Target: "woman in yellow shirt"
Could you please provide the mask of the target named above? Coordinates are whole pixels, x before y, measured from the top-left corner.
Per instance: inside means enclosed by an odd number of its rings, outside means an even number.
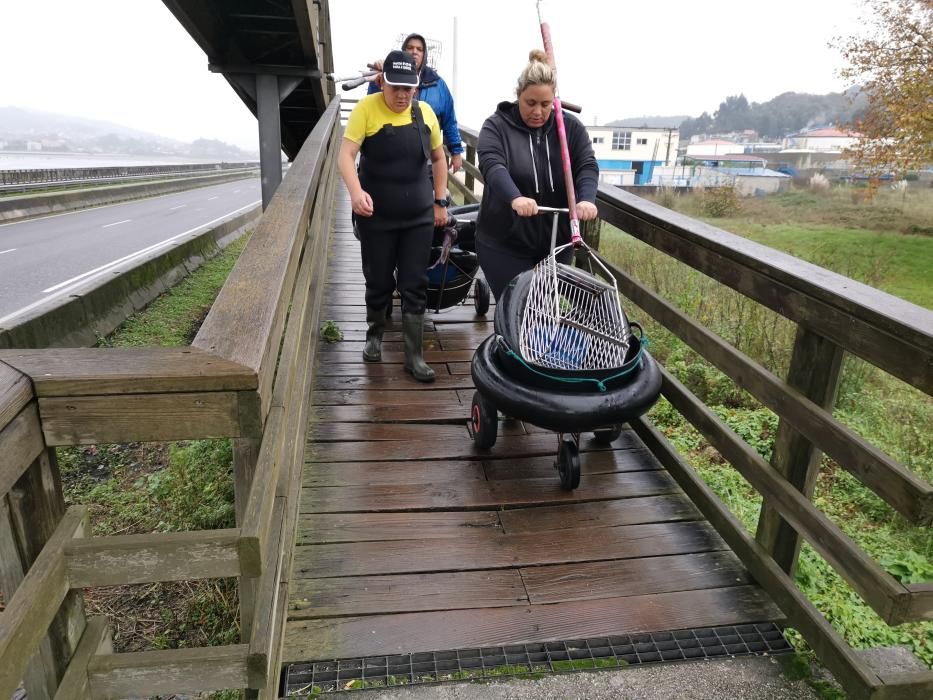
[[[365,96],[351,112],[338,157],[338,168],[349,192],[361,243],[363,271],[366,283],[367,329],[363,360],[373,362],[381,360],[382,339],[385,325],[385,312],[395,287],[400,292],[405,352],[405,368],[420,382],[434,381],[434,371],[423,360],[422,345],[428,267],[434,227],[447,223],[447,168],[438,121],[429,104],[412,101],[418,83],[415,58],[402,51],[391,51],[383,63],[383,92]],[[355,162],[360,155],[359,173]]]

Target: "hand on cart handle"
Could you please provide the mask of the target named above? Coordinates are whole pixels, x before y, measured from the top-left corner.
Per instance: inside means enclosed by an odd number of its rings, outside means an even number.
[[[536,200],[528,197],[520,196],[512,200],[511,206],[517,215],[526,217],[535,215],[541,211]]]
[[[596,205],[590,202],[576,202],[576,208],[577,218],[581,221],[588,221],[596,219],[598,215],[598,211]]]

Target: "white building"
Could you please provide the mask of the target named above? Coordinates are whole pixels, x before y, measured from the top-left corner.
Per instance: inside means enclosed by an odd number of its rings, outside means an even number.
[[[600,170],[600,180],[612,184],[620,185],[647,184],[651,181],[653,169],[660,166],[675,164],[679,142],[679,131],[675,128],[645,127],[586,126],[587,131],[590,137]]]
[[[804,131],[790,136],[785,140],[785,149],[794,150],[826,152],[839,152],[855,144],[862,136],[859,132],[845,131],[834,128],[821,128],[808,131]]]
[[[686,150],[686,156],[691,157],[716,156],[744,153],[744,146],[736,142],[722,139],[711,139],[689,144]]]

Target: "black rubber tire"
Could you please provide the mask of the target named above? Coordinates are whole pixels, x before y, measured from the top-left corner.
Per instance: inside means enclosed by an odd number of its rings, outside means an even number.
[[[490,289],[488,284],[484,278],[476,277],[474,284],[474,306],[476,314],[483,317],[488,311],[490,306]]]
[[[579,452],[577,446],[573,441],[563,440],[560,445],[557,460],[557,466],[560,477],[561,487],[567,491],[572,491],[578,487],[580,483],[581,473]]]
[[[621,434],[623,428],[621,424],[616,424],[610,428],[602,429],[594,431],[594,440],[600,445],[609,445],[617,439]]]
[[[554,432],[570,433],[591,432],[603,426],[625,423],[646,413],[657,400],[661,389],[661,375],[657,365],[646,350],[640,359],[641,366],[626,385],[600,392],[571,392],[550,390],[532,386],[510,375],[499,361],[496,336],[490,336],[476,349],[471,365],[471,373],[475,388],[504,414]]]
[[[478,392],[474,392],[472,400],[471,416],[474,444],[480,449],[491,449],[497,441],[498,415],[495,406]]]
[[[390,297],[388,304],[386,308],[385,317],[388,319],[392,317],[393,313],[394,301],[394,297]]]

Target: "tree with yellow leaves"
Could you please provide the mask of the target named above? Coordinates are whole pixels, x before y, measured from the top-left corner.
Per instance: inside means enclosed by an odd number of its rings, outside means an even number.
[[[875,30],[870,36],[856,36],[836,39],[832,44],[840,49],[848,65],[840,73],[841,78],[859,83],[868,100],[867,110],[849,126],[863,136],[844,154],[874,179],[887,172],[898,175],[933,163],[933,0],[867,0],[873,15],[868,24]]]

